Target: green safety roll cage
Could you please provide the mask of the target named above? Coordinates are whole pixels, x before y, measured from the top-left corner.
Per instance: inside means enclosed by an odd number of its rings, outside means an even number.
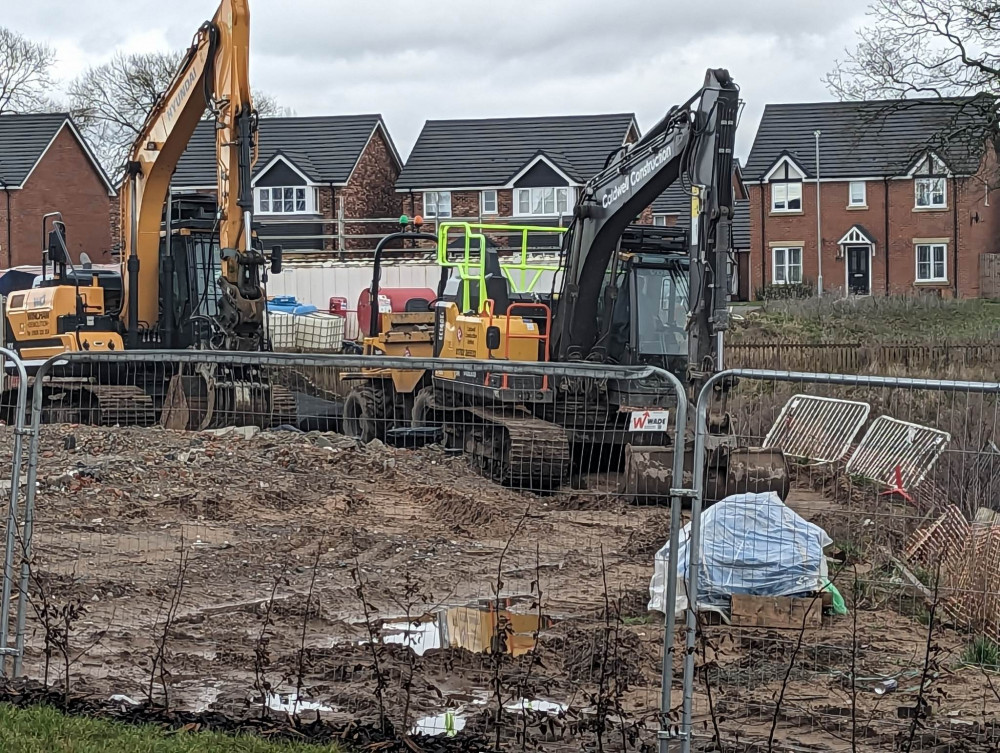
[[[437,262],[442,268],[455,268],[463,280],[475,282],[478,287],[478,297],[481,311],[487,305],[486,284],[486,272],[484,260],[487,240],[486,231],[501,232],[508,235],[520,234],[521,243],[519,259],[515,261],[499,261],[501,271],[507,279],[514,293],[532,293],[545,272],[557,273],[561,268],[560,263],[528,263],[528,237],[532,233],[564,234],[569,228],[554,226],[532,226],[474,223],[457,221],[440,223],[438,230]],[[456,230],[461,231],[463,243],[461,249],[454,249],[462,252],[457,260],[449,259],[449,235]],[[463,287],[462,311],[471,310],[471,285],[466,283]],[[479,257],[473,256],[477,250]]]

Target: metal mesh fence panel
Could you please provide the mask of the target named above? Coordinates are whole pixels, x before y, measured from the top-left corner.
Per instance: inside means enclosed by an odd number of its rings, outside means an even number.
[[[786,406],[803,396],[867,403],[872,408],[847,453],[833,462],[819,463],[789,454],[790,489],[784,501],[776,494],[734,496],[704,508],[700,518],[697,615],[691,640],[689,739],[679,741],[684,748],[717,745],[724,750],[995,750],[1000,742],[996,719],[1000,709],[1000,529],[994,511],[1000,508],[993,475],[1000,385],[822,375],[733,372],[738,379],[729,394],[731,433],[725,440],[739,446],[755,446],[781,422],[796,420]],[[891,441],[870,442],[886,424],[892,426]],[[859,452],[865,464],[888,472],[858,474]],[[786,436],[796,437],[796,426],[781,426]],[[913,458],[921,459],[920,468],[910,473]]]
[[[673,423],[632,431],[633,415],[677,416],[673,384],[649,369],[509,365],[370,357],[207,354],[189,353],[71,358],[35,382],[34,415],[39,423],[33,545],[27,594],[24,675],[95,697],[233,716],[289,714],[343,725],[353,720],[384,721],[399,733],[463,739],[503,749],[575,750],[599,744],[610,750],[655,745],[660,712],[663,618],[647,611],[653,560],[669,534],[670,509],[658,494],[624,490],[627,442],[672,447]]]

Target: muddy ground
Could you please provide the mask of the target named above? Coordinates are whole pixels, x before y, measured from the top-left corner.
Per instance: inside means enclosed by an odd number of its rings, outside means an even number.
[[[503,740],[516,741],[528,720],[532,742],[575,751],[594,740],[595,718],[608,716],[608,747],[654,742],[659,698],[662,617],[645,612],[653,557],[668,535],[667,509],[629,506],[607,493],[575,489],[539,497],[499,487],[471,473],[465,461],[433,446],[415,450],[361,444],[336,434],[264,432],[249,438],[161,430],[49,426],[42,437],[26,669],[35,678],[62,683],[67,653],[72,691],[129,702],[152,698],[179,708],[247,714],[262,706],[339,720],[387,714],[398,727],[437,732],[486,729],[500,699]],[[890,572],[849,545],[857,525],[872,527],[865,506],[888,503],[845,492],[832,482],[799,477],[790,504],[831,532],[847,563],[835,578],[852,612],[805,631],[736,628],[705,624],[698,650],[699,684],[694,701],[700,735],[720,734],[745,749],[766,748],[775,717],[775,750],[852,750],[898,748],[912,733],[914,751],[958,743],[964,750],[995,749],[997,740],[982,726],[1000,713],[1000,678],[961,662],[971,637],[930,618],[928,608]],[[896,679],[897,689],[880,696],[874,690],[886,678]],[[897,543],[907,531],[879,522]],[[905,709],[918,706],[922,715],[914,726]]]

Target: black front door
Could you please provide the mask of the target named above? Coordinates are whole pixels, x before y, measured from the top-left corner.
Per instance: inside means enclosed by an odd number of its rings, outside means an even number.
[[[871,252],[869,246],[848,246],[847,251],[847,272],[849,293],[857,295],[870,295],[870,258]]]

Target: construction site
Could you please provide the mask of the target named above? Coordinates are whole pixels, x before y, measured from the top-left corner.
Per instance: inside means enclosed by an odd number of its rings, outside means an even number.
[[[427,120],[403,161],[382,115],[285,115],[252,81],[248,0],[222,0],[184,52],[151,60],[117,53],[111,67],[147,65],[153,94],[100,125],[100,105],[77,100],[119,96],[97,66],[67,86],[74,108],[62,115],[23,87],[44,90],[54,53],[0,27],[0,83],[15,57],[36,58],[10,113],[0,85],[0,163],[6,200],[6,269],[0,273],[0,491],[5,499],[0,590],[0,720],[0,748],[28,752],[52,750],[174,753],[187,750],[293,753],[571,751],[776,753],[1000,751],[1000,506],[997,363],[1000,210],[990,204],[995,100],[956,98],[873,99],[766,105],[749,152],[737,136],[746,103],[737,72],[710,66],[644,130],[633,113]],[[20,727],[51,711],[55,732]]]

